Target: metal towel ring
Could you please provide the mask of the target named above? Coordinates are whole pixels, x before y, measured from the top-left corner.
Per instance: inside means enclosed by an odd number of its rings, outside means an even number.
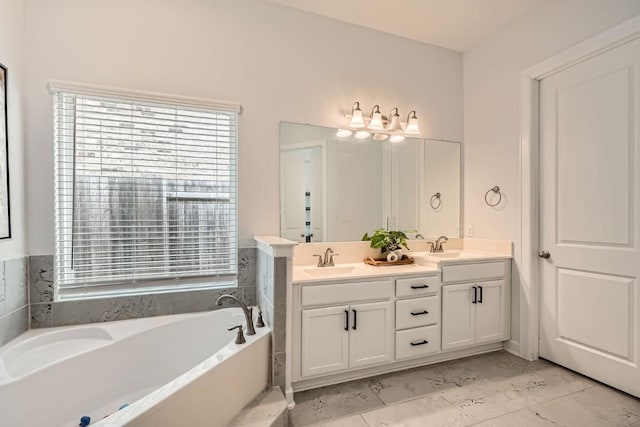
[[[438,209],[441,205],[442,202],[441,197],[441,193],[437,192],[438,193],[433,194],[430,199],[430,205],[434,210]]]
[[[502,199],[502,194],[500,190],[499,186],[494,186],[485,193],[485,202],[488,206],[492,207],[496,207],[497,206],[501,203]],[[494,193],[499,195],[499,198],[497,202],[493,204],[490,203],[487,198],[490,192],[494,192]]]

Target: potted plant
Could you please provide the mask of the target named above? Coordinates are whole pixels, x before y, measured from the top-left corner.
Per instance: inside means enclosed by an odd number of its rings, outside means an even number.
[[[405,233],[401,231],[397,231],[382,229],[377,229],[371,237],[366,232],[362,238],[363,241],[371,241],[370,246],[373,248],[379,248],[383,254],[387,252],[387,261],[394,261],[402,259],[402,247],[409,249],[406,243],[407,237]]]

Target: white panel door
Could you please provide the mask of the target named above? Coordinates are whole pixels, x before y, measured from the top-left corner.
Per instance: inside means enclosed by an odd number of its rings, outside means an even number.
[[[392,302],[365,303],[351,306],[351,326],[349,341],[349,368],[355,368],[389,362],[393,361],[394,349],[394,315]]]
[[[474,344],[475,338],[475,310],[473,284],[462,284],[458,285],[447,285],[442,287],[442,349],[445,350],[468,346]]]
[[[499,341],[505,337],[504,322],[505,311],[504,306],[505,296],[504,294],[505,290],[504,281],[500,280],[475,284],[477,288],[477,303],[475,306],[476,313],[475,326],[475,344]]]
[[[540,356],[640,397],[639,342],[640,338],[638,277],[640,273],[640,212],[638,202],[640,198],[638,124],[640,99],[638,85],[640,78],[640,41],[636,40],[601,54],[542,80],[540,90],[540,250],[550,252],[549,258],[540,258],[541,293],[540,298]]]
[[[307,377],[339,371],[349,368],[349,322],[348,317],[349,313],[348,306],[303,310],[302,315],[302,376]]]

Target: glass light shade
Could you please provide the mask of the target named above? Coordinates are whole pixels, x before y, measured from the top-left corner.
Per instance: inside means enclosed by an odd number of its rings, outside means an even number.
[[[358,106],[357,108],[353,110],[351,120],[349,124],[349,127],[357,129],[365,127],[365,123],[363,117],[362,111]]]
[[[373,139],[377,141],[382,141],[387,139],[388,137],[389,139],[389,135],[385,134],[382,134],[376,133],[373,135]]]
[[[401,142],[405,140],[405,136],[401,135],[391,135],[390,140],[393,143],[397,143]]]
[[[368,128],[372,130],[384,130],[384,126],[382,120],[382,116],[380,110],[379,105],[375,105],[372,110],[370,123],[369,124]]]
[[[360,140],[369,138],[371,134],[367,131],[361,130],[359,131],[357,131],[355,135],[356,139],[360,139]]]
[[[415,111],[411,111],[413,112],[410,112],[407,120],[407,125],[404,131],[405,131],[406,134],[415,135],[420,134],[420,131],[418,123],[418,119],[415,113]]]
[[[386,128],[387,131],[393,131],[402,130],[400,119],[399,115],[395,114],[390,117],[389,122]]]
[[[343,138],[345,138],[351,136],[353,132],[351,130],[345,129],[338,129],[336,133],[336,136]]]

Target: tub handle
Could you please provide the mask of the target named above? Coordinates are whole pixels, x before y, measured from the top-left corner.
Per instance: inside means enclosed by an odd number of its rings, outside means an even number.
[[[244,344],[246,341],[243,331],[243,327],[242,325],[238,325],[228,329],[228,331],[232,331],[233,330],[238,329],[237,336],[235,342],[237,344]]]

